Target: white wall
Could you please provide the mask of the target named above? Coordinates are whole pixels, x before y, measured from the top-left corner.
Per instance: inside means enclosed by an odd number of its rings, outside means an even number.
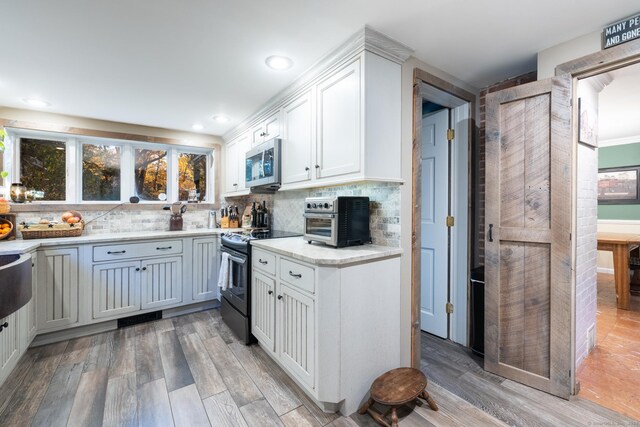
[[[601,32],[597,31],[549,48],[538,53],[538,80],[546,79],[555,75],[555,67],[561,64],[601,50]]]
[[[411,359],[411,247],[413,230],[411,218],[412,214],[412,160],[413,126],[413,78],[414,69],[418,68],[451,83],[476,95],[476,100],[479,93],[478,89],[460,80],[411,56],[402,66],[402,176],[405,183],[401,187],[401,219],[401,246],[404,252],[401,258],[401,363],[406,366],[410,365]]]

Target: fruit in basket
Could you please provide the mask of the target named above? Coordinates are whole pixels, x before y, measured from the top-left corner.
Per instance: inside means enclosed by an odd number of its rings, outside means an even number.
[[[74,224],[80,222],[82,218],[81,214],[79,212],[75,211],[68,211],[63,214],[61,218],[64,223]]]

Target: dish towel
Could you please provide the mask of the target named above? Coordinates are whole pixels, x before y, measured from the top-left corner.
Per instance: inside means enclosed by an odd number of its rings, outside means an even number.
[[[221,290],[225,290],[232,287],[232,284],[230,278],[230,261],[229,254],[225,252],[222,253],[220,269],[218,280],[218,286]]]

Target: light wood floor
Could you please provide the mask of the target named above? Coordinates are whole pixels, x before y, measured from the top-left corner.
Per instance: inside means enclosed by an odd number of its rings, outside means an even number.
[[[590,400],[640,421],[640,296],[631,295],[631,310],[617,310],[613,274],[598,274],[598,290],[596,332],[596,347],[585,360],[577,372],[581,387],[579,395]]]
[[[165,319],[92,336],[31,349],[27,352],[0,391],[0,426],[174,426],[334,426],[375,426],[370,417],[354,414],[348,418],[322,413],[258,345],[246,346],[238,342],[220,318],[218,309],[170,319]],[[413,411],[405,410],[400,413],[402,426],[505,425],[496,419],[439,386],[431,383],[428,388],[442,409],[437,412],[431,411],[426,404],[415,406]]]
[[[511,426],[611,426],[618,425],[623,426],[638,425],[636,421],[577,396],[567,401],[492,374],[483,370],[483,359],[472,354],[470,350],[455,343],[438,338],[422,332],[422,369],[430,379],[429,388],[434,389],[436,384],[454,394],[456,398],[461,399],[489,414],[493,417]],[[458,425],[475,425],[467,423]]]

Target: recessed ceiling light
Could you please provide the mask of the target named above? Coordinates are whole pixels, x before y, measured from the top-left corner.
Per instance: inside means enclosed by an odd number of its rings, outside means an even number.
[[[293,61],[288,57],[273,55],[275,56],[269,56],[265,61],[266,65],[271,68],[275,70],[283,70],[291,68],[293,65]]]
[[[41,108],[50,106],[51,104],[45,101],[39,99],[33,98],[24,98],[23,101],[24,102],[34,107],[38,107]]]
[[[218,122],[219,123],[226,123],[229,121],[229,117],[222,115],[216,115],[212,117],[214,121]]]
[[[197,124],[193,124],[192,127],[193,130],[200,130],[204,129],[204,126],[201,124],[195,123]]]

